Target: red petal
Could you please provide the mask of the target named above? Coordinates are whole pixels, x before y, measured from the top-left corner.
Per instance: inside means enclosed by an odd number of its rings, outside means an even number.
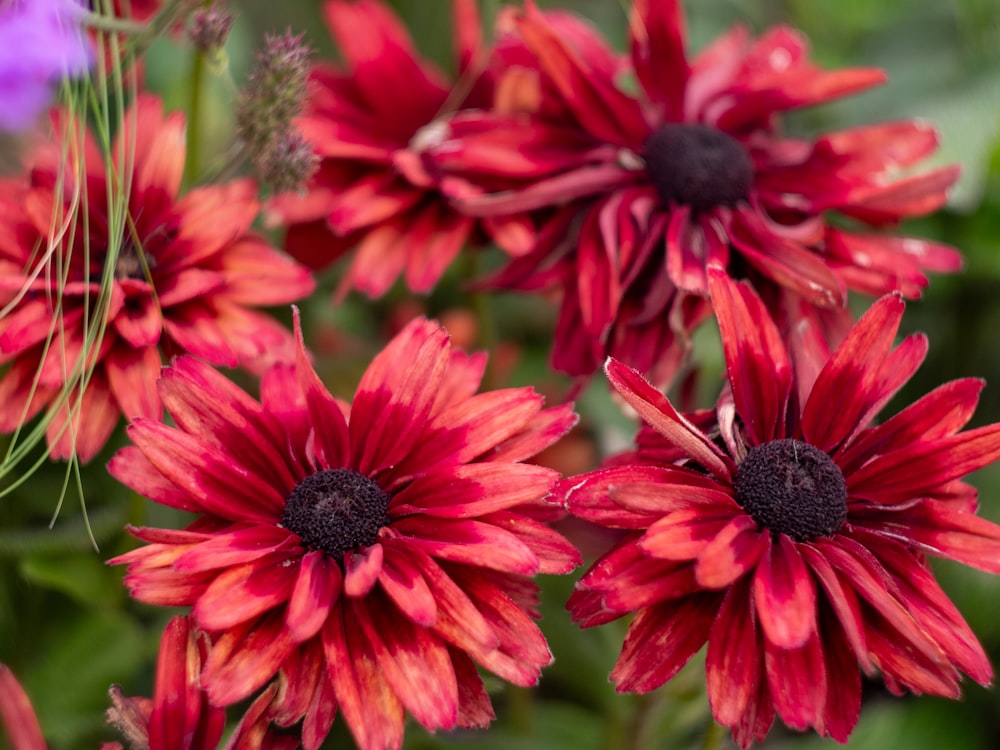
[[[684,48],[685,32],[683,14],[680,2],[676,0],[636,0],[629,17],[629,25],[632,63],[637,77],[650,100],[663,105],[662,118],[668,121],[682,121],[684,116],[684,97],[689,70]]]
[[[457,679],[459,695],[459,711],[457,721],[458,726],[473,728],[486,728],[495,717],[490,700],[478,671],[474,664],[464,652],[449,646],[449,651]]]
[[[448,469],[434,470],[413,480],[407,487],[393,496],[389,514],[394,518],[413,513],[442,518],[471,518],[540,499],[548,493],[558,476],[556,471],[539,466],[516,464],[481,463],[457,466]]]
[[[808,400],[802,410],[802,431],[806,440],[826,452],[831,453],[853,432],[860,426],[859,422],[870,406],[870,393],[878,372],[892,345],[905,305],[899,295],[888,295],[877,301],[854,326],[818,376]]]
[[[1000,424],[994,424],[927,442],[920,442],[885,455],[876,457],[846,479],[850,497],[865,498],[880,504],[904,503],[920,497],[934,496],[934,490],[946,483],[982,468],[1000,457]]]
[[[505,572],[532,575],[538,573],[540,561],[527,545],[511,533],[488,523],[469,519],[457,520],[412,516],[393,522],[392,527],[406,542],[407,546],[441,559]]]
[[[404,125],[415,129],[431,121],[448,94],[440,75],[432,66],[419,58],[404,26],[388,7],[372,0],[353,2],[334,0],[324,5],[324,18],[348,65],[357,90],[375,117],[397,130]]]
[[[110,389],[122,412],[129,419],[140,416],[158,420],[162,415],[162,406],[157,392],[156,383],[160,375],[162,360],[159,350],[154,346],[135,348],[116,346],[109,354],[104,363]]]
[[[709,272],[709,285],[726,357],[728,379],[731,386],[737,412],[748,431],[751,446],[785,437],[785,419],[792,386],[792,369],[780,335],[763,303],[748,285],[732,281],[723,270],[712,268]]]
[[[426,627],[434,625],[437,618],[437,605],[433,594],[423,577],[417,564],[412,562],[402,546],[397,544],[392,540],[387,540],[382,545],[385,549],[383,564],[379,579],[382,588],[398,608],[416,624]]]
[[[323,646],[335,695],[352,734],[359,747],[368,750],[399,750],[403,742],[404,708],[384,677],[376,656],[350,604],[351,600],[342,598],[327,620],[322,631]]]
[[[774,707],[787,725],[798,730],[822,726],[825,707],[827,702],[828,684],[822,644],[816,633],[804,645],[794,649],[785,649],[765,639],[765,666]]]
[[[758,695],[763,663],[763,656],[750,597],[749,582],[740,582],[729,590],[710,629],[706,661],[707,692],[713,715],[718,722],[727,726],[737,725],[752,708],[750,704]]]
[[[276,674],[281,664],[292,652],[295,646],[278,610],[261,618],[243,623],[222,633],[214,643],[202,672],[202,683],[212,704],[218,706],[228,706],[247,697],[259,689]]]
[[[354,598],[367,596],[377,581],[381,573],[384,556],[382,544],[376,543],[370,546],[350,551],[344,555],[344,575],[343,590],[345,595]]]
[[[630,624],[621,653],[610,675],[618,692],[646,693],[659,687],[674,676],[704,644],[721,602],[720,595],[703,593],[670,602],[659,606],[642,609]]]
[[[225,630],[280,606],[287,601],[292,591],[297,574],[297,566],[290,564],[295,558],[282,551],[268,557],[228,569],[217,576],[208,589],[199,599],[193,612],[200,626],[208,630]]]
[[[732,521],[735,509],[723,507],[706,508],[689,508],[673,512],[653,523],[639,541],[640,548],[648,554],[659,559],[680,561],[696,559],[710,542]]]
[[[868,675],[874,675],[875,668],[870,659],[865,639],[865,623],[858,599],[852,588],[844,586],[841,578],[822,554],[808,544],[801,544],[799,548],[805,560],[820,582],[826,595],[826,599],[836,615],[847,642],[853,650],[854,657]]]
[[[772,545],[770,532],[759,530],[756,522],[749,515],[736,515],[729,522],[701,552],[694,567],[699,584],[708,588],[722,588],[731,584],[752,569]]]
[[[301,560],[297,577],[289,599],[285,617],[285,621],[294,640],[301,643],[311,638],[318,633],[341,592],[342,578],[340,567],[331,561],[323,551],[313,550],[305,554]]]
[[[217,569],[251,562],[275,552],[299,545],[299,540],[294,534],[276,525],[252,525],[221,534],[212,535],[208,540],[197,544],[174,561],[175,570],[189,572],[197,572]]]
[[[259,520],[265,523],[274,521],[276,513],[284,507],[285,497],[247,468],[236,464],[227,454],[193,437],[155,421],[139,418],[128,428],[128,433],[135,444],[165,478],[187,493],[206,512],[233,520]]]
[[[518,20],[518,28],[526,45],[537,55],[538,63],[582,127],[600,140],[624,146],[638,146],[649,132],[638,102],[617,89],[610,80],[591,70],[587,60],[574,53],[560,34],[548,24],[544,15],[532,4],[525,7],[523,14]]]
[[[134,159],[132,166],[134,178],[131,189],[143,204],[148,200],[157,200],[148,207],[155,215],[169,205],[178,193],[183,175],[185,156],[185,119],[182,113],[176,111],[164,118],[162,103],[153,95],[143,94],[137,99],[122,126],[120,137],[133,141],[132,148],[113,149],[115,154],[129,154],[129,158]]]
[[[46,750],[46,744],[38,720],[27,695],[9,668],[5,664],[0,664],[0,723],[4,728],[15,750]]]
[[[136,446],[126,446],[117,452],[108,463],[108,472],[120,482],[140,495],[158,503],[182,510],[198,512],[202,508],[198,502],[163,476]]]
[[[792,650],[801,648],[816,632],[817,605],[815,584],[796,544],[784,534],[778,534],[776,540],[762,556],[754,578],[754,601],[761,627],[768,641],[780,650]]]
[[[879,512],[875,510],[859,513],[859,524],[881,535],[896,539],[936,556],[951,559],[987,572],[1000,573],[1000,526],[973,514],[954,510],[939,502],[926,500],[913,507],[893,512]]]
[[[456,678],[446,646],[431,632],[407,619],[398,617],[398,612],[382,597],[375,596],[353,602],[353,606],[364,633],[379,662],[383,677],[403,704],[424,727],[431,730],[454,727],[457,720],[458,691]]]
[[[242,465],[254,467],[268,483],[281,492],[290,493],[296,484],[285,449],[287,439],[276,418],[258,402],[217,370],[194,358],[185,356],[175,359],[172,366],[164,368],[157,386],[164,404],[178,427],[187,433],[226,452]]]
[[[531,387],[490,391],[472,396],[457,402],[442,410],[429,421],[424,438],[392,473],[396,479],[413,474],[421,474],[430,469],[469,462],[483,455],[492,463],[500,460],[493,454],[493,450],[505,441],[519,434],[540,412],[543,400]]]
[[[309,357],[306,350],[301,325],[301,317],[296,307],[293,314],[296,343],[296,357],[295,370],[301,392],[304,396],[310,420],[310,424],[315,436],[313,449],[323,468],[337,468],[346,466],[351,458],[350,440],[347,422],[343,413],[333,397],[322,383],[309,361]]]
[[[487,653],[499,647],[500,642],[496,633],[470,598],[443,569],[428,556],[418,552],[411,556],[432,593],[437,606],[438,613],[433,629],[446,640],[471,655]]]
[[[950,382],[935,389],[880,425],[862,432],[844,448],[837,462],[846,476],[850,476],[871,458],[905,448],[921,440],[930,441],[949,436],[957,432],[969,422],[976,408],[979,394],[985,384],[981,379],[968,378]]]
[[[691,423],[676,411],[664,395],[657,390],[637,372],[610,357],[604,368],[609,381],[629,405],[633,407],[648,424],[673,443],[682,449],[692,458],[721,480],[728,481],[735,475],[735,466],[730,458],[723,453]]]
[[[408,324],[372,361],[359,383],[351,413],[350,436],[355,455],[351,458],[354,469],[368,476],[390,467],[402,460],[417,442],[423,433],[436,397],[436,390],[448,365],[450,346],[448,334],[442,327],[424,319],[417,319]]]

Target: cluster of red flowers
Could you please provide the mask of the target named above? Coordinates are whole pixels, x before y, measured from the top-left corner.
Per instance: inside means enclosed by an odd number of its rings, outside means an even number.
[[[629,54],[621,56],[582,19],[533,5],[499,11],[492,49],[484,47],[476,2],[454,0],[455,81],[418,55],[403,25],[380,0],[328,0],[323,11],[345,63],[312,65],[305,112],[295,122],[320,161],[304,190],[271,197],[264,218],[287,229],[284,254],[250,228],[260,213],[257,184],[247,179],[182,191],[185,122],[147,93],[134,102],[108,154],[91,138],[67,163],[56,145],[80,123],[55,114],[53,141],[34,150],[26,174],[0,181],[1,430],[10,432],[44,410],[51,456],[89,461],[104,447],[123,414],[131,444],[116,451],[108,470],[122,484],[154,502],[195,514],[186,529],[129,528],[145,544],[116,558],[134,599],[191,611],[167,626],[152,700],[114,697],[111,719],[135,748],[215,748],[224,730],[224,708],[252,699],[227,748],[320,747],[339,713],[363,750],[401,747],[407,713],[429,730],[487,726],[495,715],[478,667],[521,687],[535,685],[552,654],[538,625],[536,574],[566,574],[583,561],[573,545],[547,523],[564,512],[622,532],[581,578],[567,606],[583,628],[634,615],[611,678],[620,692],[647,692],[665,683],[707,643],[707,694],[713,715],[743,747],[765,738],[777,714],[787,725],[845,741],[860,717],[862,675],[881,676],[889,690],[957,697],[961,672],[986,685],[993,671],[974,634],[936,583],[925,554],[1000,573],[1000,527],[976,516],[976,490],[962,478],[1000,457],[1000,424],[966,430],[983,383],[969,378],[946,384],[879,424],[875,417],[922,364],[928,341],[915,334],[893,348],[906,298],[918,297],[930,271],[956,271],[962,259],[951,247],[886,231],[942,205],[958,169],[909,170],[937,145],[934,131],[913,121],[869,125],[806,139],[782,134],[780,115],[867,89],[885,80],[877,69],[821,70],[810,61],[804,38],[781,26],[755,39],[738,27],[690,57],[678,1],[634,0],[629,15]],[[368,366],[350,403],[329,393],[313,366],[296,311],[293,333],[256,308],[301,300],[315,289],[310,272],[354,251],[338,291],[383,296],[401,276],[412,292],[429,292],[463,249],[491,242],[507,253],[507,265],[479,284],[485,289],[544,293],[560,301],[551,357],[554,368],[582,380],[604,366],[611,387],[644,421],[634,449],[570,478],[531,461],[577,423],[570,403],[548,408],[531,387],[479,392],[487,357],[454,348],[444,327],[420,317],[409,322]],[[693,330],[711,316],[720,330],[728,378],[713,409],[684,415],[659,390],[684,364]],[[0,668],[0,698],[11,695],[8,726],[31,713],[22,692]],[[258,399],[213,368],[240,366],[261,377]],[[845,303],[849,290],[879,297],[855,324]],[[25,748],[43,747],[34,724],[14,738]],[[125,187],[123,212],[110,199]]]

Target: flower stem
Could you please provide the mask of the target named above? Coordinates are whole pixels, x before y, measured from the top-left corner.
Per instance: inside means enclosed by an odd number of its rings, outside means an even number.
[[[99,31],[124,34],[132,36],[138,36],[146,33],[149,25],[128,19],[109,16],[93,11],[87,11],[83,13],[82,24]]]
[[[194,183],[200,171],[200,155],[199,128],[201,117],[201,104],[205,71],[205,56],[201,50],[195,50],[192,62],[190,88],[189,92],[187,146],[187,159],[185,167],[185,180],[189,185]]]
[[[146,24],[127,19],[92,11],[83,12],[82,24],[106,33],[127,35],[134,38],[133,54],[138,58],[156,38],[174,24],[192,5],[201,0],[166,0],[159,12]]]
[[[513,732],[518,735],[531,735],[534,723],[533,689],[510,685],[507,689],[508,713],[510,725]]]
[[[722,750],[726,732],[724,727],[715,721],[711,714],[709,714],[708,722],[703,739],[700,745],[700,750]]]

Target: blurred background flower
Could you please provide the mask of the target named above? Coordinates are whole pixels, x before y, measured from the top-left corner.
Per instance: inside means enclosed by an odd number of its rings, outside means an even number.
[[[61,78],[85,74],[92,60],[92,50],[80,27],[83,10],[77,0],[5,0],[0,7],[0,130],[16,131],[29,128],[48,105]]]

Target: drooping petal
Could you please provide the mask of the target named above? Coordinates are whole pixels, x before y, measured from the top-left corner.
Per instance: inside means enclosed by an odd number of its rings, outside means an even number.
[[[759,622],[768,642],[778,650],[785,652],[803,648],[816,632],[817,601],[814,581],[795,543],[784,534],[778,534],[768,550],[762,555],[754,577],[754,600]]]
[[[657,688],[673,677],[705,643],[719,607],[719,595],[701,593],[640,610],[630,625],[620,655],[610,676],[619,692],[645,693]]]
[[[402,703],[422,725],[431,730],[439,728],[449,729],[455,726],[457,719],[458,688],[455,673],[445,644],[430,631],[393,612],[388,601],[378,596],[353,601],[353,607],[364,633],[376,656],[385,679]]]
[[[402,746],[404,714],[403,706],[385,679],[375,654],[351,606],[346,604],[352,600],[341,599],[322,629],[323,646],[336,699],[358,746],[367,750],[398,750]]]
[[[728,591],[709,632],[706,664],[707,692],[713,715],[719,723],[729,726],[738,724],[757,697],[763,669],[764,649],[755,620],[754,609],[750,599],[751,586],[748,581],[739,583]]]
[[[293,639],[300,643],[308,640],[318,633],[340,594],[342,587],[342,576],[340,567],[327,558],[325,553],[319,550],[313,550],[306,553],[301,560],[297,577],[289,597],[285,620]]]

